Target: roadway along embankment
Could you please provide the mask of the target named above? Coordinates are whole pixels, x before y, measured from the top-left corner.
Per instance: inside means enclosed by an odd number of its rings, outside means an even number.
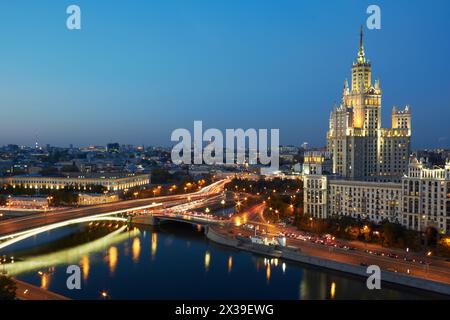
[[[370,275],[366,273],[367,268],[362,266],[335,261],[314,256],[307,255],[301,252],[288,248],[253,245],[250,243],[244,243],[221,232],[215,230],[214,227],[206,227],[205,234],[208,239],[219,244],[274,258],[278,258],[306,264],[328,269],[348,273],[366,278]],[[381,273],[381,281],[404,286],[413,287],[419,289],[433,292],[450,296],[450,285],[443,283],[430,280],[382,270]]]

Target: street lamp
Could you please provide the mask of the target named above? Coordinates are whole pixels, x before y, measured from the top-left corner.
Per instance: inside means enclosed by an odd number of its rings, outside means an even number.
[[[3,269],[2,274],[5,275],[7,274],[7,272],[5,268],[6,259],[6,255],[3,255],[3,259],[4,260],[0,261],[0,264],[3,264]]]
[[[224,211],[226,202],[225,199],[222,199],[220,203],[221,203],[223,210],[222,214],[223,214],[224,217]]]
[[[239,200],[236,204],[238,211],[239,213],[240,211],[241,202]]]

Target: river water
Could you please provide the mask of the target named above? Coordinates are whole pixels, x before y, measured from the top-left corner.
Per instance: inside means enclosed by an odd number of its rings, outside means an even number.
[[[408,288],[383,285],[382,290],[370,291],[365,284],[365,279],[345,274],[275,259],[271,259],[217,245],[206,239],[201,227],[173,223],[154,228],[131,228],[116,222],[98,222],[65,227],[42,234],[13,245],[0,254],[14,257],[14,263],[2,267],[10,274],[22,280],[74,299],[288,299],[292,300],[317,299],[415,299],[438,298],[437,295]],[[81,269],[81,290],[69,290],[66,283],[68,276],[66,270],[69,265],[79,265]]]

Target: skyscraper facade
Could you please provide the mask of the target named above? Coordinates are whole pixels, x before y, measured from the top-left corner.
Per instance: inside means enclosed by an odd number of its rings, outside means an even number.
[[[394,107],[392,113],[392,128],[386,129],[381,127],[382,92],[379,79],[372,83],[372,69],[371,62],[366,57],[363,42],[363,34],[361,28],[359,53],[356,60],[352,66],[351,87],[345,79],[341,103],[335,106],[330,116],[329,129],[327,136],[327,150],[333,159],[332,172],[348,179],[369,180],[398,180],[407,170],[410,151],[411,123],[411,112],[408,106],[403,110]]]
[[[401,110],[396,107],[392,108],[392,123],[389,129],[381,128],[382,91],[378,79],[372,86],[372,75],[371,64],[366,58],[363,43],[363,35],[361,30],[359,51],[356,62],[352,64],[352,75],[351,88],[345,80],[343,95],[340,105],[335,107],[331,114],[327,139],[327,152],[318,153],[310,152],[305,153],[303,168],[304,196],[304,212],[316,218],[325,219],[331,216],[350,216],[357,219],[370,220],[377,223],[388,221],[401,224],[407,228],[423,232],[428,228],[433,228],[443,234],[450,234],[450,161],[444,167],[433,167],[415,157],[410,157],[411,111],[408,106]]]

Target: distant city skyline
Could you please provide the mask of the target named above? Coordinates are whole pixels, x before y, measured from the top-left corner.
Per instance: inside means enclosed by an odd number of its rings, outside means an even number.
[[[40,145],[70,146],[105,145],[112,142],[137,145],[171,146],[170,133],[177,128],[193,129],[194,120],[202,120],[208,128],[280,128],[280,144],[300,146],[306,140],[311,147],[325,147],[329,113],[335,101],[339,102],[345,78],[350,78],[350,68],[357,55],[360,25],[365,23],[367,6],[374,3],[369,1],[347,0],[325,4],[312,1],[250,1],[236,5],[228,1],[197,1],[187,2],[180,0],[140,2],[113,1],[106,4],[101,1],[18,1],[0,4],[2,39],[0,87],[0,103],[3,113],[0,129],[0,145],[13,144],[33,146],[38,138]],[[449,40],[450,22],[447,18],[450,4],[447,0],[435,0],[432,6],[425,1],[394,1],[376,1],[382,11],[382,30],[365,30],[365,54],[371,62],[374,79],[380,78],[383,95],[382,125],[389,125],[392,106],[411,105],[413,134],[412,149],[450,147],[450,87]],[[65,28],[66,7],[75,2],[82,10],[82,30],[70,31]]]

